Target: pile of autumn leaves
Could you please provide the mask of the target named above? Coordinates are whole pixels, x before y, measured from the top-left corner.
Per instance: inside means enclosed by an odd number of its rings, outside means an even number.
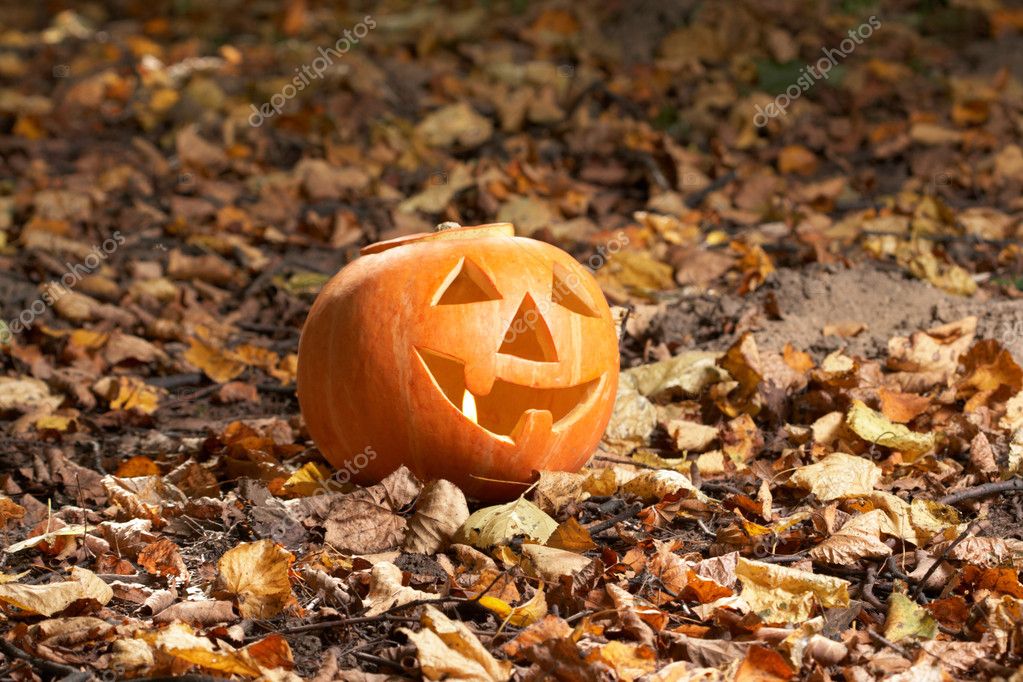
[[[995,341],[975,339],[976,319],[970,318],[891,341],[884,365],[835,352],[817,365],[803,352],[762,352],[748,334],[725,353],[692,352],[623,372],[616,411],[600,458],[581,473],[545,472],[522,499],[472,512],[460,489],[445,481],[420,482],[403,467],[374,487],[341,490],[329,485],[329,472],[314,462],[288,466],[302,449],[285,423],[233,424],[194,458],[161,475],[141,459],[100,481],[109,507],[94,521],[75,508],[58,511],[5,552],[51,560],[92,556],[95,570],[73,567],[66,579],[44,584],[24,581],[26,574],[4,575],[0,596],[12,621],[11,640],[31,656],[114,671],[122,677],[191,671],[296,680],[291,649],[281,633],[247,638],[241,620],[299,623],[350,617],[389,619],[415,648],[418,670],[427,679],[507,680],[517,667],[533,678],[591,680],[611,673],[624,680],[786,679],[813,668],[842,669],[859,679],[964,673],[980,658],[1011,660],[1021,652],[1023,541],[983,535],[938,497],[964,487],[1015,475],[1023,465],[1023,371]],[[205,530],[184,550],[168,537],[186,525],[210,528],[247,526],[254,541],[201,544]],[[899,572],[887,597],[862,592],[862,570],[891,561]],[[591,498],[641,504],[612,525],[602,523]],[[16,520],[25,510],[5,497],[3,517]],[[678,456],[650,447],[668,437]],[[218,480],[249,479],[223,494]],[[308,531],[322,528],[324,543],[311,543]],[[705,535],[702,542],[679,539],[683,531]],[[408,564],[409,554],[430,556],[426,564]],[[878,637],[896,647],[880,657]],[[792,555],[785,565],[768,560],[776,554]],[[351,626],[333,626],[343,638]]]

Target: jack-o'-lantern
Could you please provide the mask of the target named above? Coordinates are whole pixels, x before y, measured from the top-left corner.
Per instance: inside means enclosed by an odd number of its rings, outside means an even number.
[[[485,500],[507,499],[521,493],[539,470],[577,471],[592,454],[610,419],[618,380],[619,360],[617,337],[608,305],[591,273],[565,252],[545,242],[515,236],[512,225],[503,223],[414,235],[369,245],[323,287],[309,314],[300,339],[297,382],[299,402],[310,434],[329,462],[357,473],[351,479],[364,484],[377,481],[404,463],[422,480],[442,478],[455,482],[466,494]]]

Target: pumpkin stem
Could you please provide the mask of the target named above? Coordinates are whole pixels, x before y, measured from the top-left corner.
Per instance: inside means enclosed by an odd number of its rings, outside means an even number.
[[[458,223],[453,221],[446,221],[439,224],[434,227],[434,232],[441,232],[447,230],[460,228],[462,226]]]

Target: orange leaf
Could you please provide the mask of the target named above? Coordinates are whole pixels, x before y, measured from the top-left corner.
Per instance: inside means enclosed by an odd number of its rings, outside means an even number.
[[[881,402],[881,411],[890,420],[897,423],[907,423],[924,412],[930,406],[930,398],[910,393],[904,393],[880,388],[878,392]]]

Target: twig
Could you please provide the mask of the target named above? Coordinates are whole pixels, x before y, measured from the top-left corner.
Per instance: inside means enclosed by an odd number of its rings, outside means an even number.
[[[929,577],[936,571],[938,567],[948,554],[970,534],[974,526],[975,522],[968,525],[966,529],[952,542],[944,549],[920,579],[918,583],[911,594],[912,597],[915,601],[920,596]]]
[[[405,672],[405,668],[401,663],[378,656],[364,652],[355,652],[351,655],[364,661],[376,664],[379,666],[386,666],[391,667],[401,672]]]
[[[886,568],[893,576],[909,584],[911,581],[910,577],[898,568],[896,564],[896,558],[894,554],[889,557],[886,563]]]
[[[596,523],[586,528],[591,536],[604,531],[612,527],[618,522],[632,518],[638,514],[643,508],[643,504],[636,502],[631,505],[621,512],[610,518],[604,521]]]
[[[169,389],[204,384],[204,375],[201,373],[185,373],[159,377],[147,378],[146,383],[150,385]]]
[[[603,455],[595,455],[593,458],[594,460],[611,462],[612,463],[629,465],[644,469],[655,470],[660,470],[659,467],[631,460],[632,459],[614,457]]]
[[[365,616],[326,620],[312,623],[273,630],[273,633],[284,635],[298,634],[336,627],[376,622],[393,621],[419,621],[414,618],[381,614],[373,616]],[[265,634],[247,636],[245,641],[253,641],[263,638]]]
[[[77,668],[34,656],[22,650],[6,639],[0,638],[0,650],[9,658],[16,658],[26,661],[30,663],[39,670],[54,676],[69,677],[67,676],[78,675],[82,672]]]
[[[911,661],[915,658],[908,651],[879,634],[875,632],[870,628],[866,628],[865,631],[871,639],[880,644],[889,647],[907,659]]]
[[[978,499],[991,496],[1005,492],[1016,491],[1023,492],[1023,478],[1017,477],[1007,480],[982,484],[961,490],[946,496],[939,499],[939,503],[949,505],[968,500]]]
[[[860,597],[876,608],[883,610],[884,606],[873,592],[873,588],[876,582],[876,576],[877,570],[875,566],[871,565],[867,570],[865,579],[860,589]]]
[[[790,563],[802,560],[806,558],[807,554],[805,553],[801,553],[784,555],[766,555],[762,557],[759,557],[755,560],[766,563]]]

